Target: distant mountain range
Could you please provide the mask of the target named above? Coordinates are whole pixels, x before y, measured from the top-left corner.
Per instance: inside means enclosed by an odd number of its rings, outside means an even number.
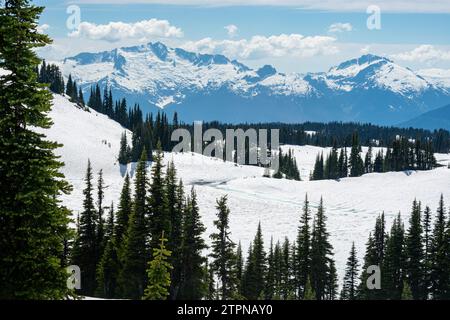
[[[406,127],[421,128],[430,130],[441,129],[445,129],[450,131],[450,105],[449,105],[427,112],[415,118],[400,124],[401,127]]]
[[[274,67],[267,65],[255,70],[235,60],[231,60],[222,55],[199,54],[176,48],[170,48],[159,42],[139,46],[123,48],[97,53],[82,53],[59,62],[65,76],[72,74],[88,96],[90,85],[98,82],[101,86],[110,85],[116,98],[126,97],[129,103],[138,102],[145,111],[165,110],[169,114],[176,110],[183,121],[204,120],[219,120],[223,122],[261,122],[347,121],[369,122],[386,125],[402,123],[437,108],[450,103],[450,72],[442,75],[442,70],[426,70],[417,72],[399,65],[387,58],[368,54],[342,63],[324,73],[292,74],[279,73]]]

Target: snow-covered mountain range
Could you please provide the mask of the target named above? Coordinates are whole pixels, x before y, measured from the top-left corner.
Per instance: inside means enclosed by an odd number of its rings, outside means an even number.
[[[138,102],[145,111],[163,108],[169,113],[177,111],[184,121],[201,120],[219,120],[225,122],[264,121],[302,122],[307,120],[316,121],[357,121],[384,124],[395,124],[406,121],[421,114],[450,103],[450,73],[439,70],[423,70],[417,72],[399,65],[387,58],[368,54],[342,63],[324,73],[290,74],[279,73],[274,67],[267,65],[255,70],[225,56],[194,53],[178,48],[170,48],[159,42],[144,45],[117,49],[98,53],[82,53],[59,62],[65,76],[72,74],[87,95],[92,83],[109,84],[116,97],[126,97],[131,103]]]

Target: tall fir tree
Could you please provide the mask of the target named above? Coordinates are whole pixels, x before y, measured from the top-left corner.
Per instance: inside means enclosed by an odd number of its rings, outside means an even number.
[[[384,299],[393,300],[400,300],[403,289],[403,285],[405,278],[405,271],[404,273],[405,265],[404,240],[404,227],[399,213],[399,215],[394,221],[389,235],[387,239],[385,256],[383,260],[381,271],[382,271],[382,293]]]
[[[323,203],[323,199],[321,199],[315,219],[312,233],[311,248],[311,268],[310,272],[311,276],[311,283],[316,294],[316,300],[322,300],[326,299],[326,287],[329,286],[330,272],[330,261],[332,258],[332,247],[329,241],[329,234],[326,227],[326,220],[325,211]]]
[[[236,258],[234,250],[236,245],[230,240],[229,219],[230,211],[227,205],[227,197],[225,196],[217,200],[217,220],[214,221],[214,225],[217,229],[216,233],[211,234],[210,238],[212,239],[212,253],[210,254],[212,261],[210,266],[216,274],[220,284],[220,296],[222,300],[227,300],[233,298],[236,293],[237,278],[236,277]]]
[[[0,299],[62,299],[69,293],[66,285],[67,273],[61,259],[64,250],[63,239],[67,239],[69,235],[68,227],[70,212],[60,204],[58,199],[61,194],[70,192],[70,188],[59,171],[62,165],[54,153],[59,144],[45,140],[45,135],[36,133],[33,128],[50,128],[52,123],[48,115],[51,108],[51,95],[44,85],[38,83],[36,71],[40,62],[34,49],[50,44],[51,40],[47,35],[37,32],[39,17],[45,8],[32,5],[28,0],[5,0],[0,8],[0,69],[10,71],[5,75],[0,76],[0,187],[0,233],[2,237],[0,244]]]
[[[88,163],[85,180],[86,186],[83,192],[84,197],[83,204],[83,210],[80,214],[79,223],[79,231],[76,237],[72,254],[72,263],[79,266],[83,273],[81,280],[81,289],[80,293],[91,296],[95,293],[96,285],[96,269],[98,261],[99,246],[97,230],[97,221],[98,213],[95,207],[94,202],[93,193],[94,193],[92,168],[89,160]]]
[[[447,216],[443,196],[441,195],[434,224],[434,228],[432,238],[432,246],[431,250],[432,258],[432,262],[430,274],[431,286],[432,295],[434,299],[446,299],[449,289],[449,263],[448,250],[450,250],[448,242],[446,228],[447,230]]]
[[[425,266],[424,265],[423,238],[421,220],[421,203],[414,200],[412,210],[412,212],[409,223],[409,228],[406,237],[406,248],[405,246],[407,260],[406,261],[406,270],[407,282],[413,298],[417,300],[423,299],[424,295]]]
[[[181,254],[182,259],[181,282],[179,291],[176,297],[181,300],[198,300],[203,299],[208,289],[204,284],[205,272],[204,266],[207,259],[201,254],[207,247],[203,238],[203,234],[206,230],[200,218],[199,209],[197,201],[197,196],[194,189],[192,189],[184,211],[182,245]]]
[[[266,254],[264,248],[264,244],[263,240],[261,224],[259,222],[257,232],[254,239],[252,244],[252,248],[248,258],[248,261],[244,275],[243,290],[243,294],[245,298],[253,300],[261,299],[263,298],[265,283],[265,278],[267,267]]]
[[[118,297],[117,284],[118,286],[118,278],[120,267],[119,260],[114,232],[115,228],[114,221],[114,207],[111,205],[105,231],[105,247],[101,256],[97,269],[97,291],[100,296],[109,299]]]
[[[311,219],[310,205],[309,204],[308,195],[306,195],[305,198],[302,215],[300,219],[300,226],[299,226],[296,244],[297,244],[296,249],[297,247],[295,258],[296,256],[295,262],[294,269],[295,267],[294,276],[297,294],[301,300],[304,296],[307,279],[310,271],[310,261],[311,239],[310,221]]]
[[[137,166],[135,176],[135,185],[133,206],[133,210],[129,219],[128,228],[125,240],[124,251],[122,255],[123,265],[119,279],[121,293],[124,298],[140,299],[143,296],[145,287],[145,274],[149,254],[148,245],[148,227],[146,221],[146,189],[148,181],[147,174],[147,160],[145,150]]]
[[[343,287],[341,293],[341,300],[356,300],[357,294],[357,285],[359,270],[358,271],[359,265],[355,247],[355,243],[353,242],[348,260],[347,260],[344,279],[343,282]]]

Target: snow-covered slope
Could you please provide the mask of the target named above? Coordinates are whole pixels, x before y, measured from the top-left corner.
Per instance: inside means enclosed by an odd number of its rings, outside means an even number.
[[[284,74],[267,65],[255,70],[225,56],[194,53],[178,48],[170,48],[159,42],[139,46],[122,48],[100,53],[82,53],[59,62],[66,77],[71,73],[88,95],[91,84],[110,85],[116,97],[126,97],[132,102],[138,102],[146,110],[164,109],[168,112],[178,111],[184,121],[199,120],[220,120],[225,122],[256,121],[282,121],[287,122],[349,120],[389,124],[400,123],[434,108],[450,103],[450,88],[436,79],[435,72],[428,78],[429,72],[421,75],[386,58],[368,54],[342,63],[325,73],[297,74]]]
[[[339,181],[306,181],[312,169],[316,155],[321,152],[328,153],[328,149],[310,146],[283,146],[284,150],[293,149],[302,172],[303,182],[263,178],[263,169],[249,166],[238,166],[234,164],[192,153],[178,154],[165,154],[165,161],[174,160],[179,175],[188,187],[195,186],[199,197],[199,202],[202,218],[207,228],[205,239],[210,243],[209,234],[214,231],[213,223],[215,216],[215,201],[219,196],[228,195],[231,212],[230,221],[233,241],[242,241],[243,249],[246,250],[255,233],[258,222],[262,223],[265,242],[268,246],[271,237],[281,241],[287,236],[291,241],[295,240],[299,219],[304,198],[307,193],[313,206],[317,206],[321,196],[324,198],[328,220],[328,226],[335,254],[340,278],[342,278],[346,259],[352,242],[355,242],[359,257],[363,256],[364,245],[373,226],[377,215],[384,211],[389,223],[401,211],[407,226],[411,204],[415,197],[435,210],[441,193],[445,196],[447,204],[450,200],[450,170],[445,167],[425,172],[401,172],[381,174],[371,174],[356,178],[349,178]],[[135,166],[121,167],[116,160],[119,149],[120,137],[124,130],[121,126],[104,116],[92,111],[88,112],[79,109],[62,96],[55,96],[54,107],[50,114],[54,121],[54,126],[44,133],[51,139],[64,144],[58,151],[66,165],[63,171],[74,187],[72,194],[63,198],[64,203],[76,213],[82,209],[82,190],[84,186],[83,180],[88,159],[90,159],[95,172],[103,168],[106,188],[106,203],[118,200],[125,172],[134,173]],[[438,154],[437,158],[440,163],[447,165],[450,161],[450,155]]]

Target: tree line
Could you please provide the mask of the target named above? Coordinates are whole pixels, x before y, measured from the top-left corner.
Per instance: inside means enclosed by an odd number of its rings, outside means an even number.
[[[419,140],[412,141],[403,137],[398,137],[387,149],[385,153],[381,150],[374,155],[372,145],[369,145],[368,150],[363,160],[361,155],[362,149],[360,142],[358,132],[353,133],[352,145],[350,155],[347,154],[346,146],[339,151],[336,142],[332,147],[331,151],[325,159],[323,153],[318,155],[316,159],[313,172],[311,174],[311,180],[338,179],[348,177],[358,177],[364,174],[375,172],[379,173],[395,171],[416,170],[433,170],[437,165],[432,145],[430,142],[423,143]]]

